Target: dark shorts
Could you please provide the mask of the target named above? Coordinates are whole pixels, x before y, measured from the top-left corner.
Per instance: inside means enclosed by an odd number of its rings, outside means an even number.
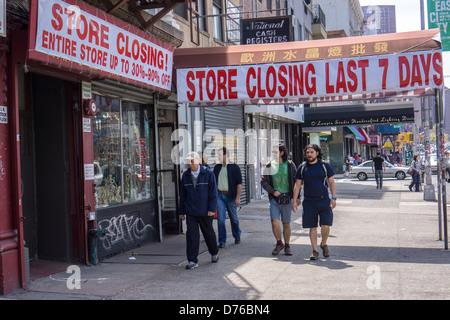
[[[320,216],[320,226],[325,225],[332,226],[333,218],[333,213],[330,206],[330,200],[327,196],[322,200],[317,201],[305,200],[302,202],[303,206],[302,220],[302,224],[303,228],[314,228],[318,227],[319,221]]]

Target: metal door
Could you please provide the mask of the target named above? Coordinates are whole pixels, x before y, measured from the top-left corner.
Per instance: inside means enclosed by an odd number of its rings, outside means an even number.
[[[173,123],[158,123],[159,145],[159,166],[159,175],[160,201],[162,221],[163,228],[166,233],[179,233],[179,220],[177,215],[178,207],[178,172],[177,167],[172,160],[171,156],[172,150],[175,144],[171,139],[171,135],[175,128]]]

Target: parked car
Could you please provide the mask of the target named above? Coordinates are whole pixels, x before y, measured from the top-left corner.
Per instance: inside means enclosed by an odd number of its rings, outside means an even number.
[[[350,177],[357,178],[361,181],[367,180],[369,178],[374,178],[375,176],[374,172],[372,172],[372,159],[364,162],[357,166],[353,166],[350,171]],[[395,166],[389,162],[385,161],[386,166],[386,170],[383,174],[384,178],[390,177],[394,177],[400,180],[405,179],[408,174],[407,172],[409,168],[402,166]]]
[[[429,155],[431,170],[432,168],[432,173],[436,173],[437,171],[437,157],[436,153],[430,153]],[[425,154],[421,152],[420,157],[421,161],[421,165],[422,171],[425,171]]]

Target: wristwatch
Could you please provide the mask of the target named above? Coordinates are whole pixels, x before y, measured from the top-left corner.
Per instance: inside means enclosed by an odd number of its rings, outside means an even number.
[[[337,200],[337,198],[335,197],[331,197],[331,200]]]

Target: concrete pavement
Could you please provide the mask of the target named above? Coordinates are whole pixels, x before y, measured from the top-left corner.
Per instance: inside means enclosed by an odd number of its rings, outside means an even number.
[[[69,289],[67,284],[73,287],[73,273],[60,272],[30,282],[27,290],[19,289],[8,295],[3,299],[107,299],[198,300],[361,299],[450,299],[450,252],[444,250],[444,243],[438,240],[438,202],[424,202],[422,193],[410,192],[407,187],[409,180],[385,179],[383,189],[375,189],[375,180],[361,181],[336,176],[338,197],[334,221],[329,241],[331,256],[314,261],[309,260],[311,249],[307,230],[301,228],[301,209],[293,216],[291,245],[294,256],[271,256],[275,241],[271,230],[267,199],[255,201],[243,207],[239,214],[242,233],[241,244],[235,245],[231,235],[230,225],[227,220],[228,244],[220,252],[220,261],[213,265],[203,241],[198,269],[186,270],[185,235],[167,236],[163,243],[153,243],[106,260],[95,266],[80,266],[80,288]]]

